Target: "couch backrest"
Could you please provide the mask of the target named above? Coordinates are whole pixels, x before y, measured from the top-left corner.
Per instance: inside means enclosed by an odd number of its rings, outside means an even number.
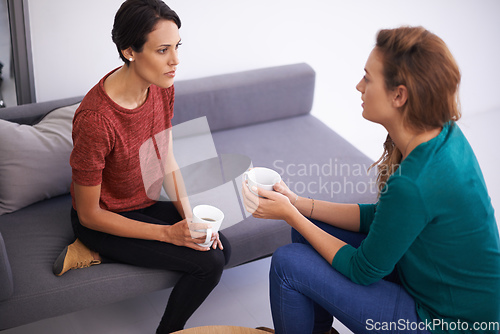
[[[207,116],[208,121],[211,131],[215,131],[306,114],[310,112],[313,104],[315,81],[315,71],[307,64],[302,63],[240,72],[196,79],[179,81],[175,84],[176,94],[173,124],[179,124],[200,117]]]
[[[173,124],[179,124],[200,117],[207,116],[211,131],[215,131],[305,114],[310,112],[314,98],[315,72],[307,63],[294,64],[220,75],[203,78],[182,80],[175,83],[176,97]],[[48,113],[52,110],[79,102],[83,97],[76,97],[65,99],[12,107],[0,110],[0,118],[22,124],[36,124]]]
[[[47,114],[55,109],[67,106],[72,105],[81,101],[83,96],[75,97],[45,102],[28,104],[0,109],[0,119],[2,119],[21,124],[25,124],[32,125],[37,123]]]

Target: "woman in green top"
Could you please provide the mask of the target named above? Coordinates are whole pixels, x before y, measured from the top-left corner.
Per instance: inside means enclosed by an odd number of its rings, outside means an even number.
[[[356,87],[362,94],[363,117],[384,126],[388,131],[384,154],[376,164],[378,168],[379,200],[376,204],[338,204],[299,197],[282,182],[274,186],[275,192],[259,190],[260,199],[243,186],[246,207],[255,217],[284,220],[293,227],[292,238],[294,243],[278,249],[273,256],[270,273],[271,306],[276,333],[321,333],[330,331],[332,316],[337,318],[355,333],[498,333],[500,318],[500,240],[492,206],[481,171],[471,147],[456,123],[460,116],[457,105],[460,71],[446,45],[440,38],[421,27],[403,27],[378,32],[376,45],[366,62],[365,75]]]

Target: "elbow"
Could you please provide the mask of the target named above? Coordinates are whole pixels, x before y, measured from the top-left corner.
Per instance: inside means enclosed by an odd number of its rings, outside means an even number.
[[[353,282],[359,285],[366,286],[368,286],[380,280],[379,278],[376,279],[364,277],[364,278],[361,279],[355,278],[352,279]]]
[[[359,285],[367,286],[377,282],[384,278],[386,275],[385,273],[377,272],[365,272],[359,271],[355,273],[351,273],[350,278],[353,282]]]
[[[78,210],[77,213],[78,219],[80,224],[85,227],[89,229],[95,230],[96,229],[95,218],[95,213],[87,211],[88,210]]]

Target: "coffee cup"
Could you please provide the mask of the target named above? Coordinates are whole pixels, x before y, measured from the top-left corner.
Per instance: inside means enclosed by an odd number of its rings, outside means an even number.
[[[248,181],[248,186],[251,192],[258,196],[252,189],[255,185],[258,189],[259,188],[264,190],[273,191],[273,186],[281,181],[281,176],[275,171],[271,169],[263,167],[256,167],[248,171],[243,174],[243,182]]]
[[[204,242],[198,245],[205,247],[210,247],[214,241],[211,241],[212,235],[218,232],[221,226],[222,222],[224,218],[224,213],[219,209],[213,206],[209,205],[197,205],[193,210],[192,223],[197,225],[202,224],[208,224],[211,226],[209,228],[200,230],[201,229],[193,229],[194,231],[199,232],[206,232],[206,237]]]

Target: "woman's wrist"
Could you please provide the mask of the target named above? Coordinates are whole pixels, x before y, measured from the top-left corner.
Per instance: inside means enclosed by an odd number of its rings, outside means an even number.
[[[314,210],[314,199],[310,199],[312,200],[311,212],[310,210],[309,218],[313,218],[312,217]]]
[[[157,236],[159,236],[158,241],[159,241],[167,243],[172,243],[170,242],[171,238],[170,237],[171,225],[154,225],[157,226],[159,229]]]
[[[302,215],[308,218],[311,218],[314,212],[315,200],[311,198],[303,197],[299,196],[294,206]]]
[[[291,210],[288,210],[283,218],[286,222],[290,224],[291,222],[299,217],[303,216],[302,214],[297,207],[293,206],[292,206]]]

